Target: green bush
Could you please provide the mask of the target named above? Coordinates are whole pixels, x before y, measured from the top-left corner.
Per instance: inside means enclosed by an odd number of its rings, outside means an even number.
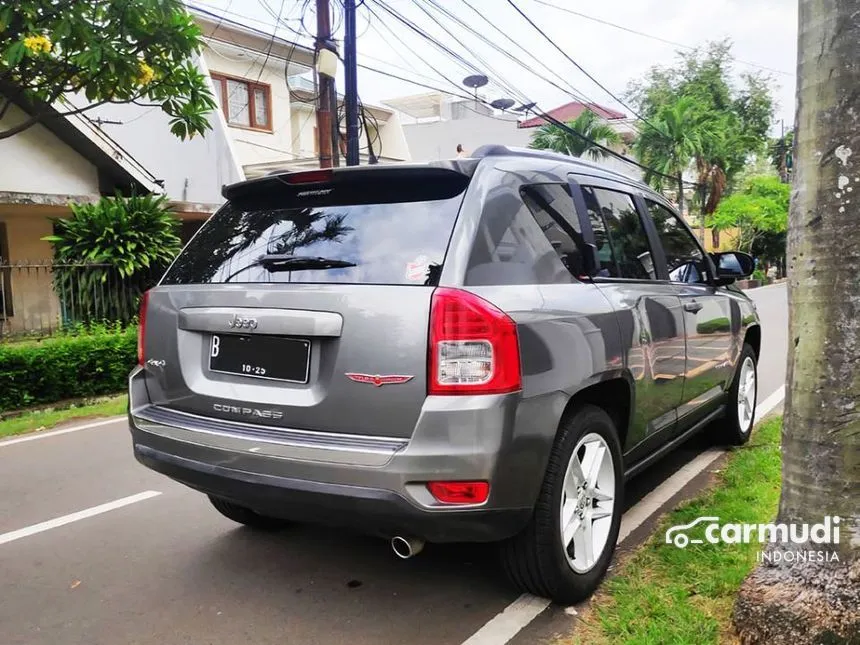
[[[137,327],[130,326],[126,328],[95,327],[80,333],[63,335],[36,342],[0,344],[0,412],[67,399],[119,392],[125,389],[128,375],[137,361]]]
[[[181,247],[178,221],[169,209],[167,197],[154,195],[123,197],[119,194],[114,197],[105,197],[95,204],[70,204],[72,217],[53,220],[55,234],[41,238],[52,243],[54,251],[54,287],[64,311],[64,318],[70,322],[90,322],[103,320],[129,322],[137,314],[139,298],[143,292],[155,285]]]

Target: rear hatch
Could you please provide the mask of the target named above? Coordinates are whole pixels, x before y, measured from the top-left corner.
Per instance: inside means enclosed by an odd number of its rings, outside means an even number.
[[[391,437],[410,437],[426,395],[427,349],[431,297],[438,280],[469,177],[455,168],[427,166],[349,169],[275,175],[227,188],[228,201],[195,235],[148,298],[142,356],[151,403],[177,411],[268,426]]]

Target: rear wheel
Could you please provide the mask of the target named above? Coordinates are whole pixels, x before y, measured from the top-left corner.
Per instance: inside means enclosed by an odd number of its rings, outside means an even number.
[[[281,529],[290,523],[288,521],[259,514],[248,508],[211,495],[210,494],[209,499],[212,504],[222,515],[236,522],[253,528],[271,531]]]
[[[722,439],[724,443],[731,445],[743,445],[749,440],[755,419],[757,392],[757,371],[756,356],[752,347],[745,343],[742,350],[737,369],[727,400],[725,421],[722,425]]]
[[[502,544],[502,562],[511,580],[523,591],[549,598],[559,604],[572,604],[589,596],[604,576],[615,548],[622,512],[623,485],[621,448],[616,429],[609,415],[597,406],[585,405],[562,424],[552,451],[542,487],[530,523],[521,533]]]

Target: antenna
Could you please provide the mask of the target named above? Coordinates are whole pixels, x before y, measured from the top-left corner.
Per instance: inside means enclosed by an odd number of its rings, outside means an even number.
[[[503,112],[507,110],[512,107],[515,103],[514,99],[505,98],[501,98],[495,100],[490,103],[490,106],[495,109],[500,110]]]

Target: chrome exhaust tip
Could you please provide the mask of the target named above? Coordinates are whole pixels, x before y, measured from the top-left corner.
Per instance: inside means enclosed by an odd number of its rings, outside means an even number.
[[[423,550],[425,541],[415,538],[409,538],[400,536],[396,536],[391,539],[391,545],[392,549],[397,556],[402,559],[408,559],[418,554]]]

